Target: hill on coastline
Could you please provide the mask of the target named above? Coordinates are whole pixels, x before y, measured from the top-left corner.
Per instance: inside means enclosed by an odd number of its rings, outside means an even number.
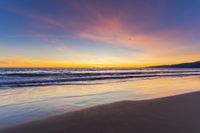
[[[167,65],[155,66],[147,67],[150,68],[200,68],[200,61],[198,61],[196,62],[184,63],[171,65]]]

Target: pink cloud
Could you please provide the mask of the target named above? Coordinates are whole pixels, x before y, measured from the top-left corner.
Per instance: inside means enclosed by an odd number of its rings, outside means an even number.
[[[96,9],[91,8],[91,10],[96,19],[93,23],[88,23],[85,29],[82,30],[76,33],[76,37],[79,38],[105,43],[127,47],[142,49],[146,49],[153,52],[158,52],[162,51],[163,52],[167,52],[177,50],[181,50],[186,49],[191,47],[185,42],[185,41],[188,36],[187,33],[184,33],[181,28],[173,28],[163,29],[155,32],[149,33],[148,33],[143,29],[143,25],[133,23],[129,25],[126,24],[122,18],[125,13],[119,13],[121,14],[117,16],[102,14]]]

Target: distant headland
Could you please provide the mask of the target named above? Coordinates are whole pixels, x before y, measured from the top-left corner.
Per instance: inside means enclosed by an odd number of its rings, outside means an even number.
[[[150,68],[200,68],[200,61],[195,61],[197,62],[183,63],[179,64],[167,65],[155,66],[147,67]]]

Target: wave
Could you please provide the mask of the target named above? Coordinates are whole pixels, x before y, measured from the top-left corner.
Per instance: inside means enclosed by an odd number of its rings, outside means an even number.
[[[72,84],[90,84],[95,82],[99,83],[103,82],[118,81],[126,79],[143,78],[161,77],[172,76],[199,76],[200,74],[200,69],[24,69],[20,68],[22,69],[0,69],[0,88],[13,87],[37,86],[55,85]]]

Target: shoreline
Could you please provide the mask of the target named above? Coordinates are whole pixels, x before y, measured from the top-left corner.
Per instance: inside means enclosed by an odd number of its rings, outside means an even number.
[[[113,103],[108,104],[100,105],[71,112],[55,116],[45,119],[31,122],[16,126],[3,129],[0,129],[0,133],[59,133],[81,133],[79,132],[86,133],[131,133],[135,132],[144,133],[186,133],[190,132],[195,133],[200,133],[200,128],[198,124],[200,123],[200,107],[199,103],[200,99],[200,92],[193,92],[190,93],[149,100],[133,101],[121,101]]]

